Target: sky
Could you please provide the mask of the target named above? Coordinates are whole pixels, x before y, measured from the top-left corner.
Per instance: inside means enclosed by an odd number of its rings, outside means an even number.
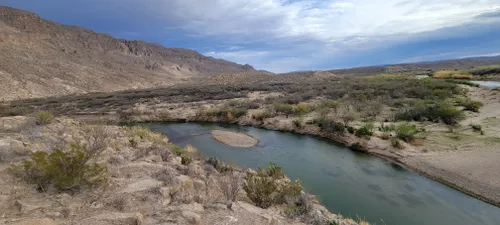
[[[42,0],[1,0],[0,4],[35,12],[43,18],[60,23],[81,26],[99,32],[107,33],[119,38],[143,40],[162,44],[167,47],[177,47],[193,49],[205,55],[251,65],[258,69],[262,69],[274,72],[284,72],[300,70],[316,70],[411,62],[428,61],[476,56],[500,55],[500,0]]]

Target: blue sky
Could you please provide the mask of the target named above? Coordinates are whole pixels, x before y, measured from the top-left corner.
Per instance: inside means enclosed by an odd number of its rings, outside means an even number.
[[[0,4],[32,11],[47,19],[62,23],[80,26],[107,33],[119,38],[136,39],[159,43],[167,47],[180,47],[194,49],[206,55],[252,65],[258,69],[264,69],[275,72],[284,72],[297,70],[326,69],[433,60],[500,54],[500,0],[42,0],[3,0]]]

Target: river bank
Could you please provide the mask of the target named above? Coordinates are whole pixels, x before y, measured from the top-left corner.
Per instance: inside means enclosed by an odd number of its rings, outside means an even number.
[[[468,160],[471,170],[465,170],[460,167],[461,163],[456,161],[451,161],[445,160],[449,157],[454,157],[462,151],[452,152],[437,152],[426,150],[427,145],[416,146],[405,143],[402,143],[403,149],[393,147],[389,142],[381,139],[375,135],[369,138],[356,136],[347,132],[341,135],[324,132],[318,127],[314,125],[305,124],[300,127],[295,126],[293,122],[293,118],[286,118],[285,116],[270,118],[260,122],[255,120],[248,116],[232,121],[214,118],[208,119],[200,119],[188,113],[183,113],[184,117],[170,118],[167,122],[203,122],[235,124],[243,126],[248,126],[270,130],[286,132],[323,138],[344,145],[352,150],[367,153],[385,159],[428,178],[437,181],[473,197],[496,206],[500,208],[500,198],[496,184],[486,183],[491,181],[496,182],[500,171],[499,167],[490,168],[479,166],[485,163],[484,159],[493,160],[500,157],[500,152],[496,151],[487,151],[488,157],[477,156],[478,152],[473,153],[476,157],[472,157],[462,158],[461,161]],[[153,117],[143,115],[134,118],[134,122],[163,122],[159,120]],[[478,177],[474,180],[463,174],[473,172],[483,175],[486,170],[494,172]],[[102,120],[112,120],[117,118],[105,118],[101,117]],[[436,163],[439,159],[440,163]]]

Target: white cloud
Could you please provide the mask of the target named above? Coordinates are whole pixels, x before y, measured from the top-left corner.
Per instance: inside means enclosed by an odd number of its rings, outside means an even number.
[[[464,24],[485,13],[489,13],[500,10],[500,2],[496,0],[415,0],[411,1],[405,0],[304,0],[300,1],[264,0],[172,0],[170,13],[184,25],[186,29],[208,35],[244,36],[252,40],[259,40],[262,35],[271,35],[264,38],[276,38],[305,37],[326,42],[337,41],[343,42],[355,37],[383,36],[401,34],[414,34]]]
[[[340,55],[355,51],[360,51],[403,43],[417,39],[440,35],[432,32],[445,28],[456,27],[471,23],[499,23],[500,18],[491,16],[480,19],[482,15],[494,14],[500,10],[500,1],[496,0],[349,0],[242,0],[172,0],[169,6],[169,14],[183,29],[200,35],[222,39],[229,45],[264,45],[269,49],[265,51],[238,49],[226,49],[219,52],[209,52],[205,54],[244,63],[250,63],[257,67],[281,72],[297,69],[311,68],[315,62],[327,60]],[[464,35],[463,33],[451,32],[442,35]]]

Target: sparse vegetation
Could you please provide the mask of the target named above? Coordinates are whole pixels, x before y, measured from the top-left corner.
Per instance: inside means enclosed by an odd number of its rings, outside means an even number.
[[[457,104],[464,107],[464,110],[466,110],[474,112],[479,112],[479,110],[483,105],[483,103],[466,98],[461,98],[457,100]]]
[[[95,156],[86,146],[76,145],[72,145],[70,150],[64,151],[56,149],[51,153],[38,151],[31,154],[29,159],[23,160],[21,165],[12,165],[10,169],[17,177],[21,178],[27,182],[36,185],[38,191],[47,191],[51,185],[59,191],[76,191],[84,187],[93,187],[107,183],[106,168],[98,164],[90,162]]]
[[[442,121],[444,123],[450,125],[456,124],[459,121],[464,118],[463,112],[451,104],[446,102],[430,103],[423,102],[419,102],[411,107],[404,109],[396,114],[395,117],[396,120],[414,121],[421,121],[428,120],[436,122]]]
[[[54,119],[54,117],[50,112],[46,111],[40,111],[35,114],[36,123],[39,125],[46,125],[52,123],[52,122]]]
[[[434,73],[433,77],[435,78],[444,79],[472,79],[472,75],[467,72],[468,71],[454,70],[456,71],[450,70],[441,70],[443,71],[438,71]]]
[[[362,137],[366,136],[369,137],[373,135],[374,125],[374,123],[372,122],[365,122],[360,128],[355,131],[355,135],[358,137]]]
[[[395,127],[396,137],[406,142],[410,142],[414,140],[415,139],[415,135],[419,132],[414,124],[406,123],[402,123],[404,124],[400,124]]]
[[[296,202],[298,199],[302,190],[302,187],[299,181],[290,181],[283,175],[282,169],[273,164],[272,163],[268,169],[260,169],[255,173],[248,173],[243,184],[243,188],[247,194],[247,197],[258,206],[262,208],[267,208],[273,205],[280,204],[287,202]]]

